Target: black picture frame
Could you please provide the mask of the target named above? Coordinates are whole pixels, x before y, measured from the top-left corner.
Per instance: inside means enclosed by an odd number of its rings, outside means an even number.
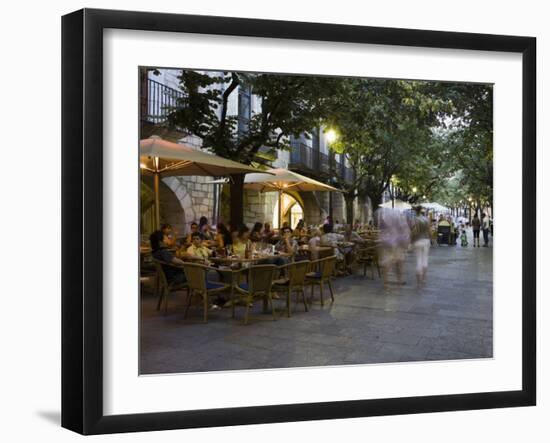
[[[158,13],[83,9],[64,16],[62,24],[62,426],[82,434],[94,434],[296,421],[524,406],[535,405],[536,401],[536,91],[536,38],[525,37],[386,28]],[[522,54],[523,77],[522,118],[522,158],[523,162],[522,193],[523,252],[522,273],[522,389],[517,391],[472,393],[464,394],[263,406],[106,416],[103,412],[102,273],[102,204],[103,127],[102,122],[103,30],[107,28],[309,40],[509,52]]]

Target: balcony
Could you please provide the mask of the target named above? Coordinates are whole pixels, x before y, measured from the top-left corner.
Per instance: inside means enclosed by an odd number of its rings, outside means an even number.
[[[291,147],[289,168],[299,172],[303,172],[310,175],[319,176],[329,173],[329,156],[301,142],[291,142]]]
[[[142,122],[155,125],[164,123],[170,110],[177,105],[178,100],[184,96],[183,92],[176,90],[154,80],[148,78],[140,83],[140,109]]]

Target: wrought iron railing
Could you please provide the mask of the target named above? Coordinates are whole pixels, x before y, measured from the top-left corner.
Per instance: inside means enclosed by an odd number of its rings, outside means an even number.
[[[176,106],[179,99],[185,95],[182,92],[151,79],[147,79],[147,81],[141,83],[140,93],[141,107],[141,119],[154,124],[163,123],[166,119],[170,109]]]
[[[291,144],[290,162],[294,167],[301,168],[308,170],[313,170],[313,152],[312,148],[301,142],[293,141]]]

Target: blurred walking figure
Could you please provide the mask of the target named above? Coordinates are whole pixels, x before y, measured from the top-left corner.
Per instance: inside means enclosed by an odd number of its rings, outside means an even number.
[[[397,283],[403,285],[405,282],[402,277],[402,267],[406,251],[410,242],[410,231],[409,226],[404,215],[397,210],[386,208],[379,208],[375,214],[376,224],[380,232],[379,238],[380,256],[380,263],[383,273],[384,286],[387,287],[388,282],[389,272],[393,269],[396,275]]]
[[[472,220],[473,238],[473,243],[474,241],[473,247],[476,247],[476,240],[477,242],[477,247],[480,247],[480,234],[481,222],[478,216],[477,212],[476,212]]]
[[[416,257],[416,272],[417,286],[420,287],[425,283],[428,266],[428,260],[430,245],[431,234],[430,229],[430,223],[428,219],[422,212],[422,208],[419,206],[415,208],[416,216],[412,219],[411,234],[411,239]]]
[[[462,247],[466,247],[468,246],[468,242],[467,235],[465,228],[464,230],[463,228],[460,237],[461,241],[461,245]]]
[[[483,247],[488,247],[489,243],[489,232],[490,226],[489,217],[484,213],[482,213],[482,217],[481,219],[482,223],[482,227],[484,243]]]

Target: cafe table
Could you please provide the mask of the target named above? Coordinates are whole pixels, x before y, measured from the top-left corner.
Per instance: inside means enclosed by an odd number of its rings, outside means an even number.
[[[238,256],[220,257],[210,257],[209,261],[220,265],[219,270],[226,273],[231,272],[231,297],[232,317],[234,317],[234,308],[235,304],[234,297],[234,292],[239,283],[240,274],[248,270],[249,266],[260,261],[266,260],[279,257],[291,257],[292,255],[287,253],[269,254],[255,253],[257,254],[252,254],[252,257],[248,258]],[[263,311],[267,313],[267,300],[264,299],[263,307]],[[239,269],[236,265],[240,265]]]

